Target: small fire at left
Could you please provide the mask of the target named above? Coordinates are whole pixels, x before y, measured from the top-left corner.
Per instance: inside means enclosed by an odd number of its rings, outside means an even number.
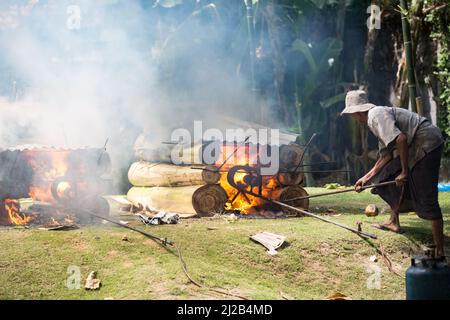
[[[75,210],[81,206],[88,206],[95,207],[100,201],[95,202],[108,191],[111,180],[110,173],[111,164],[109,156],[104,148],[59,149],[53,147],[26,145],[0,151],[0,225],[43,225],[52,224],[56,221],[67,222],[67,216],[72,215]],[[106,205],[102,202],[104,207],[106,212]]]
[[[20,204],[18,200],[12,199],[6,199],[0,203],[0,212],[3,211],[0,215],[4,217],[9,221],[5,221],[6,224],[18,225],[21,226],[26,225],[32,220],[32,216],[27,216],[20,212]]]

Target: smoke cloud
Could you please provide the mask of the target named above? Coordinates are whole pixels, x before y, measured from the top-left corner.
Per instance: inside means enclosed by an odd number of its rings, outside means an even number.
[[[239,113],[244,117],[252,113],[250,89],[236,60],[245,65],[248,51],[244,37],[236,37],[236,31],[246,26],[240,20],[220,17],[226,6],[236,6],[236,1],[185,1],[183,5],[168,8],[167,1],[109,0],[47,0],[9,1],[0,2],[0,147],[5,148],[20,144],[40,144],[67,148],[102,147],[109,138],[107,148],[116,167],[127,166],[132,156],[132,146],[139,132],[146,131],[150,144],[157,146],[169,139],[172,129],[192,126],[194,120],[202,120],[213,125],[221,114],[233,115]]]

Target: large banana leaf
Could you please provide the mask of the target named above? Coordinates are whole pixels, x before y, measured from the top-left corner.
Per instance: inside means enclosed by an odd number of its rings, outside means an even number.
[[[342,92],[317,102],[317,97],[322,97],[325,92],[335,92],[335,90],[323,89],[327,86],[327,75],[342,51],[343,47],[342,41],[334,38],[327,38],[320,42],[311,45],[300,39],[295,40],[292,45],[292,50],[300,55],[306,61],[305,70],[301,70],[304,80],[297,89],[298,97],[300,101],[297,106],[297,116],[301,117],[298,122],[303,135],[309,136],[314,132],[320,132],[327,122],[326,119],[327,116],[326,109],[343,100],[345,96]]]
[[[313,46],[300,39],[298,39],[293,42],[292,49],[298,52],[304,57],[308,64],[309,69],[306,73],[304,86],[300,92],[300,96],[303,101],[303,105],[308,107],[311,97],[323,84],[320,78],[326,74],[333,65],[331,62],[336,60],[342,51],[343,45],[341,40],[334,38],[328,38]]]
[[[324,100],[320,102],[321,107],[324,109],[326,109],[336,104],[337,103],[345,100],[345,93],[341,93]]]
[[[304,55],[305,58],[308,63],[310,70],[310,72],[315,73],[317,72],[317,65],[312,53],[310,47],[307,43],[300,39],[296,39],[293,43],[292,46],[293,50],[297,51]]]

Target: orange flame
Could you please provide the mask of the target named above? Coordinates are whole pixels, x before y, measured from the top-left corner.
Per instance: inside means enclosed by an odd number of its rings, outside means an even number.
[[[46,202],[52,202],[53,198],[51,193],[50,186],[43,188],[45,187],[34,186],[30,186],[29,196],[34,200],[36,200]]]
[[[25,225],[29,223],[31,219],[31,217],[26,217],[20,214],[20,205],[18,201],[17,200],[9,199],[5,199],[4,201],[5,205],[5,209],[8,216],[10,222],[15,225]]]
[[[66,197],[65,196],[69,193],[70,193],[71,188],[71,184],[67,181],[62,181],[64,182],[60,182],[57,186],[57,193],[60,198]]]
[[[30,186],[29,195],[32,199],[47,202],[53,202],[53,197],[51,193],[51,182],[57,178],[66,174],[68,167],[68,158],[70,151],[68,150],[56,150],[49,148],[45,148],[37,150],[25,150],[24,153],[27,158],[30,165],[33,170],[37,184]]]
[[[238,210],[243,214],[250,214],[254,207],[263,205],[266,202],[260,198],[246,194],[245,196],[241,193],[235,198],[238,191],[228,183],[227,177],[228,173],[227,170],[223,170],[226,172],[221,172],[219,183],[224,189],[228,196],[228,201],[225,207],[226,210]],[[237,146],[231,145],[224,145],[222,148],[220,157],[215,166],[220,166],[227,158],[228,160],[221,168],[228,169],[237,165],[243,165],[254,164],[257,156],[250,153],[248,146],[242,146],[235,152]],[[264,176],[262,183],[262,190],[261,194],[266,197],[270,197],[271,192],[280,187],[276,177],[270,176]],[[240,182],[247,185],[244,180],[247,175],[245,172],[237,172],[234,177],[236,183]],[[251,191],[254,193],[259,193],[258,187],[253,187]]]

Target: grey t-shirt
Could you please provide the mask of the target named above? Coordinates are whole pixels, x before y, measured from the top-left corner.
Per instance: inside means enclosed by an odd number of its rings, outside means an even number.
[[[368,125],[370,130],[379,139],[379,151],[382,156],[395,150],[395,141],[398,135],[403,132],[406,136],[409,149],[408,160],[410,170],[411,168],[428,153],[432,151],[443,143],[443,138],[440,130],[427,119],[417,114],[401,108],[395,108],[379,106],[369,109],[368,116]]]

